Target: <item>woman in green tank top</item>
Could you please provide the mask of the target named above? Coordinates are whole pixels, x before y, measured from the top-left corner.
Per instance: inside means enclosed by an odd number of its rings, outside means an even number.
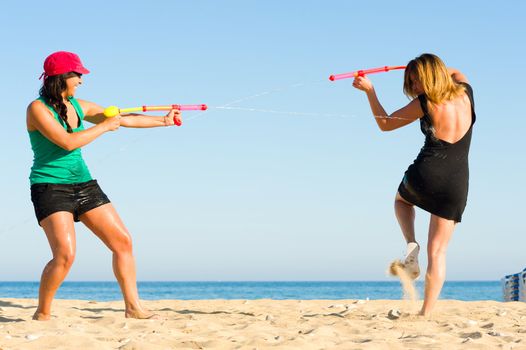
[[[27,127],[34,155],[34,160],[30,175],[31,195],[39,225],[43,228],[51,248],[53,257],[44,268],[41,279],[39,293],[39,304],[33,318],[37,320],[49,320],[51,315],[51,303],[57,290],[71,268],[75,256],[76,244],[74,222],[79,221],[86,225],[113,252],[113,269],[122,292],[125,304],[125,316],[133,318],[150,318],[154,316],[142,307],[139,300],[136,282],[136,272],[130,235],[115,209],[97,183],[91,176],[81,154],[80,149],[108,131],[116,131],[120,126],[136,128],[165,127],[174,125],[174,118],[180,119],[180,111],[173,110],[163,117],[154,117],[137,114],[119,115],[110,119],[104,116],[102,107],[94,103],[75,99],[76,89],[83,83],[82,74],[89,73],[75,53],[60,51],[49,55],[44,62],[43,85],[40,91],[40,98],[32,102],[27,108]],[[96,125],[85,129],[84,120]]]

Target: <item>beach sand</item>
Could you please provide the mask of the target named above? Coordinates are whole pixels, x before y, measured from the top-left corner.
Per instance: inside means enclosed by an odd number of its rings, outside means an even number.
[[[526,304],[517,302],[504,303],[491,301],[469,302],[450,300],[439,300],[434,316],[427,320],[415,315],[420,304],[409,301],[387,300],[235,300],[172,300],[144,301],[144,306],[156,312],[162,318],[158,320],[136,320],[124,318],[123,302],[99,302],[80,300],[54,300],[52,320],[44,322],[30,320],[38,301],[32,299],[0,299],[0,349],[149,349],[376,349],[526,349]]]

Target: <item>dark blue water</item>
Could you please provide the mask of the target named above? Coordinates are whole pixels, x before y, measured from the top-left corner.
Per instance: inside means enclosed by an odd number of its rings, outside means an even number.
[[[190,300],[213,299],[333,299],[399,299],[403,298],[401,285],[397,281],[381,282],[365,282],[354,281],[350,282],[139,282],[139,292],[142,299],[154,300],[159,299],[179,299]],[[484,300],[502,301],[502,289],[499,281],[453,281],[445,283],[440,299],[454,299],[467,301]],[[79,299],[103,301],[120,300],[122,297],[117,282],[64,282],[58,291],[56,297],[62,299]],[[39,282],[0,282],[0,298],[37,298]],[[423,294],[423,285],[421,282],[416,285],[421,297]]]

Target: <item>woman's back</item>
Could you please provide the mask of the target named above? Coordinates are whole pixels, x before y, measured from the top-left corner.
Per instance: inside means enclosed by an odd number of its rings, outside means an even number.
[[[434,135],[436,138],[449,143],[456,143],[464,137],[472,125],[472,108],[470,100],[467,94],[463,94],[451,100],[438,105],[434,105],[429,108],[429,114],[431,118],[434,130]]]

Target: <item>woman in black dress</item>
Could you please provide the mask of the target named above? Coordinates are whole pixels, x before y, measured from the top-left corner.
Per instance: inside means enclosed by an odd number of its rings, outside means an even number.
[[[464,75],[457,70],[447,68],[438,56],[431,54],[423,54],[407,63],[404,79],[404,93],[413,100],[404,107],[391,114],[387,114],[377,98],[373,85],[367,77],[357,77],[353,83],[354,87],[365,92],[379,128],[383,131],[390,131],[407,125],[419,119],[421,129],[425,137],[425,143],[413,164],[406,171],[395,198],[395,212],[403,234],[407,242],[407,255],[402,265],[407,273],[413,278],[417,278],[419,274],[418,260],[419,246],[415,239],[414,224],[415,215],[414,206],[418,206],[431,214],[427,244],[428,263],[425,281],[425,291],[424,302],[420,313],[425,316],[429,315],[438,298],[445,279],[447,246],[456,224],[460,222],[467,201],[469,173],[468,157],[475,115],[472,89]]]

